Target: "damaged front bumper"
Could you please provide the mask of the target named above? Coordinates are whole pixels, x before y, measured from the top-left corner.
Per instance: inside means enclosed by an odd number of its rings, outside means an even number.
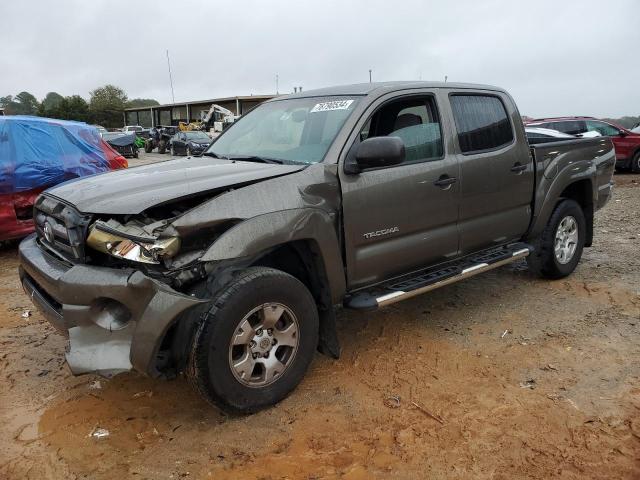
[[[156,366],[156,356],[165,333],[176,318],[188,309],[203,304],[202,300],[182,294],[134,269],[117,269],[78,264],[68,264],[54,257],[39,247],[36,236],[32,235],[21,242],[19,249],[20,261],[19,272],[23,288],[48,321],[71,341],[66,359],[74,375],[95,372],[108,376],[133,369],[151,376],[159,376]]]

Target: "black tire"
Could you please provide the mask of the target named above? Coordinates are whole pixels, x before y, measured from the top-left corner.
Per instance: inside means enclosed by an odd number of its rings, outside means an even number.
[[[151,153],[153,149],[153,143],[151,140],[147,140],[146,142],[145,140],[145,148],[144,146],[145,153]]]
[[[586,233],[586,222],[583,210],[576,201],[569,199],[564,199],[557,204],[542,234],[533,244],[535,251],[526,259],[530,270],[541,277],[551,279],[558,279],[570,275],[575,269],[580,260],[583,251]],[[573,255],[567,263],[561,263],[557,258],[554,250],[557,230],[563,220],[568,217],[573,217],[577,224],[577,231],[578,237]]]
[[[202,316],[193,338],[185,374],[204,398],[216,406],[232,413],[251,413],[275,404],[289,395],[302,379],[314,355],[318,341],[319,317],[313,297],[304,285],[294,277],[276,269],[261,267],[252,267],[243,271],[220,293],[213,298],[208,309]],[[247,386],[235,377],[231,364],[231,341],[240,329],[240,323],[248,313],[261,306],[275,301],[289,308],[297,318],[297,348],[283,372],[270,383],[264,386]]]
[[[158,144],[158,153],[163,154],[167,151],[166,150],[167,145],[166,141],[161,140]]]
[[[640,150],[635,153],[635,154],[632,160],[631,165],[631,171],[634,173],[640,173]]]

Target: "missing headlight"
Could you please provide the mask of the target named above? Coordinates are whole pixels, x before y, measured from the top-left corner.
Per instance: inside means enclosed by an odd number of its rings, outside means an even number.
[[[90,227],[90,231],[87,241],[88,246],[98,251],[111,255],[115,257],[137,262],[153,264],[159,264],[162,258],[171,257],[178,253],[181,241],[179,237],[158,238],[146,235],[138,235],[120,231],[111,221],[111,225],[99,220]]]

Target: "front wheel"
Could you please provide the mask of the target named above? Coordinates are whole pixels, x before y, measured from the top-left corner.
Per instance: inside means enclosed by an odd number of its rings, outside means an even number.
[[[586,232],[586,222],[583,210],[578,203],[570,199],[566,199],[559,202],[552,214],[541,236],[534,243],[534,252],[527,259],[529,267],[533,272],[545,278],[556,279],[566,277],[574,271],[581,257],[584,245]]]
[[[197,329],[193,339],[186,372],[191,382],[207,400],[229,412],[250,413],[272,405],[284,399],[301,381],[313,357],[318,341],[318,313],[313,297],[304,285],[293,276],[275,269],[260,267],[252,267],[239,274],[224,291],[213,298]]]

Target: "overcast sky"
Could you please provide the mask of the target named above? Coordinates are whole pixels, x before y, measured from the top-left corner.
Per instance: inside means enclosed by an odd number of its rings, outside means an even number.
[[[640,114],[640,0],[453,0],[335,1],[331,0],[129,1],[0,0],[0,96],[28,90],[40,99],[49,91],[88,97],[89,91],[108,82],[122,87],[130,97],[154,98],[163,103],[171,101],[165,50],[170,52],[176,101],[195,100],[226,96],[275,93],[277,73],[280,93],[292,91],[295,85],[307,90],[316,87],[368,81],[368,70],[372,68],[374,81],[420,79],[457,81],[494,84],[508,89],[518,102],[521,113],[531,116],[560,115],[590,115],[614,117]]]

